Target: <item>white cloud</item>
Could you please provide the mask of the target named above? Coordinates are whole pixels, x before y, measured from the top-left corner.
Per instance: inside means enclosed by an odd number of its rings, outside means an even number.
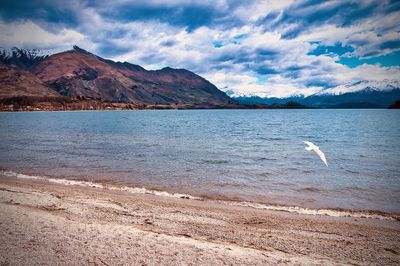
[[[339,90],[359,81],[389,83],[399,80],[400,72],[399,67],[384,67],[377,65],[364,65],[352,68],[336,63],[339,57],[322,55],[318,56],[308,54],[317,46],[310,41],[320,41],[325,45],[333,45],[338,42],[355,47],[354,56],[368,56],[368,54],[386,54],[395,50],[390,47],[382,49],[383,43],[400,41],[400,32],[397,21],[399,11],[385,16],[380,15],[378,19],[366,19],[341,28],[337,24],[326,22],[305,27],[298,37],[291,39],[283,39],[282,35],[289,30],[297,29],[298,24],[292,23],[269,29],[259,23],[260,19],[274,12],[278,15],[271,23],[278,21],[283,15],[283,10],[294,4],[293,0],[270,1],[251,1],[245,4],[239,4],[228,1],[170,1],[152,0],[144,2],[135,2],[136,5],[176,7],[181,6],[199,5],[211,7],[228,12],[231,18],[240,22],[228,26],[220,27],[211,23],[188,31],[185,25],[171,25],[168,21],[152,20],[119,21],[115,18],[106,17],[100,12],[113,7],[106,2],[90,6],[82,4],[77,8],[73,9],[79,22],[77,26],[68,28],[62,27],[56,31],[50,31],[29,20],[10,23],[0,22],[0,46],[16,46],[24,48],[51,48],[68,49],[75,44],[106,58],[139,64],[148,69],[157,69],[167,66],[178,68],[186,68],[203,76],[222,89],[231,89],[240,94],[250,94],[282,97],[301,94],[308,95],[321,91],[328,85]],[[302,9],[303,15],[311,14],[315,11],[313,7]],[[123,0],[112,4],[119,7],[128,2]],[[339,2],[328,2],[321,5],[337,5]]]
[[[36,24],[30,21],[26,21],[22,23],[8,23],[0,22],[0,32],[2,33],[0,39],[0,46],[5,47],[11,47],[16,46],[22,48],[36,48],[49,49],[57,47],[58,48],[66,47],[70,48],[74,44],[79,44],[85,40],[85,36],[79,32],[69,29],[64,29],[60,30],[57,34],[51,33],[43,29]]]
[[[232,15],[237,17],[243,20],[243,21],[247,21],[254,22],[264,17],[270,13],[270,12],[277,11],[281,10],[289,6],[295,2],[294,0],[278,0],[280,1],[272,0],[261,0],[257,1],[250,2],[246,5],[242,5],[234,10]]]
[[[334,45],[339,42],[345,45],[349,45],[355,48],[353,55],[363,57],[369,57],[387,54],[400,48],[382,48],[381,45],[389,41],[400,41],[400,28],[398,25],[398,19],[400,15],[400,12],[396,12],[385,16],[375,17],[356,24],[345,27],[339,27],[333,24],[324,24],[315,27],[311,27],[295,39],[308,42],[315,41],[320,41],[325,45]]]
[[[137,28],[142,29],[135,42],[139,45],[134,47],[133,51],[113,58],[119,60],[137,63],[151,69],[155,69],[166,66],[186,68],[202,75],[223,90],[230,89],[241,95],[252,95],[282,97],[297,95],[310,95],[321,91],[325,88],[317,83],[328,83],[334,87],[346,84],[351,84],[361,80],[394,80],[399,77],[400,72],[398,68],[385,68],[378,66],[364,65],[352,69],[335,62],[338,58],[330,56],[316,56],[307,54],[316,47],[309,43],[309,39],[299,39],[285,40],[280,38],[280,34],[275,32],[262,32],[261,28],[245,26],[228,30],[221,30],[202,27],[192,32],[165,24],[134,23],[129,25],[135,32]],[[253,70],[258,66],[264,66],[275,69],[278,73],[265,76],[265,81],[260,82],[260,76]],[[271,58],[267,56],[261,62],[257,62],[260,56],[258,53],[263,49],[272,53]],[[171,47],[163,47],[162,42],[173,39],[176,43]],[[240,62],[243,51],[250,57],[248,62]],[[246,34],[242,40],[234,42],[234,36]],[[219,48],[214,47],[213,42],[220,41],[225,44]],[[298,68],[297,75],[291,76],[292,68]],[[225,57],[227,61],[219,61],[215,59]],[[153,56],[155,62],[148,61]],[[122,40],[129,43],[130,39]],[[157,30],[163,26],[163,31]],[[338,34],[342,34],[339,30]]]

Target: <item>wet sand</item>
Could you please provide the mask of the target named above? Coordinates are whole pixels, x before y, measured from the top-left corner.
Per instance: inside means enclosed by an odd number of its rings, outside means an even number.
[[[259,210],[247,207],[231,206],[209,201],[174,198],[145,194],[136,194],[120,191],[113,191],[97,188],[71,186],[34,180],[23,180],[2,176],[0,182],[0,265],[146,265],[269,265],[282,264],[323,265],[350,264],[363,265],[367,264],[400,265],[400,222],[387,220],[334,217],[298,214],[279,211]]]

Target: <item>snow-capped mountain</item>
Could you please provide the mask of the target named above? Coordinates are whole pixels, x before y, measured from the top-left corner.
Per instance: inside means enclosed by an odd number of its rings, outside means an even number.
[[[266,104],[270,105],[275,103],[280,104],[291,102],[296,102],[306,106],[317,108],[386,108],[400,98],[400,84],[398,81],[388,82],[370,82],[362,81],[349,85],[338,86],[332,89],[328,89],[306,97],[304,96],[294,96],[283,98],[270,97],[264,98],[257,96],[245,96],[233,97],[237,102],[245,104]]]
[[[48,57],[56,52],[55,50],[37,49],[23,49],[15,47],[10,48],[6,48],[0,47],[0,62],[8,65],[17,67],[21,69],[28,69],[34,65],[39,63]]]
[[[363,80],[351,84],[347,84],[341,85],[331,88],[325,90],[313,95],[338,95],[346,93],[360,92],[365,93],[371,93],[379,91],[390,91],[397,88],[400,88],[400,80],[393,80],[371,81]]]

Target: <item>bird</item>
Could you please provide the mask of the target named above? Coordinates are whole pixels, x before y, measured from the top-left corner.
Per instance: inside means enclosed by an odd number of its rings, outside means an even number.
[[[309,146],[304,148],[308,151],[313,151],[317,153],[317,154],[327,167],[328,167],[328,164],[324,153],[320,150],[318,146],[309,141],[303,141],[304,143],[308,145]]]

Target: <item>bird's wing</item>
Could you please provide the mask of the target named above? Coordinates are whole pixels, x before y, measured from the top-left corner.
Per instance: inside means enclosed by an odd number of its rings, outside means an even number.
[[[324,154],[321,150],[318,149],[316,150],[315,151],[323,162],[324,162],[327,167],[328,167],[328,164],[326,158]]]
[[[314,144],[313,143],[308,141],[303,141],[304,143],[310,146]]]
[[[316,150],[320,148],[311,142],[307,141],[302,141],[310,147],[306,147],[305,149],[309,151],[314,150]]]

